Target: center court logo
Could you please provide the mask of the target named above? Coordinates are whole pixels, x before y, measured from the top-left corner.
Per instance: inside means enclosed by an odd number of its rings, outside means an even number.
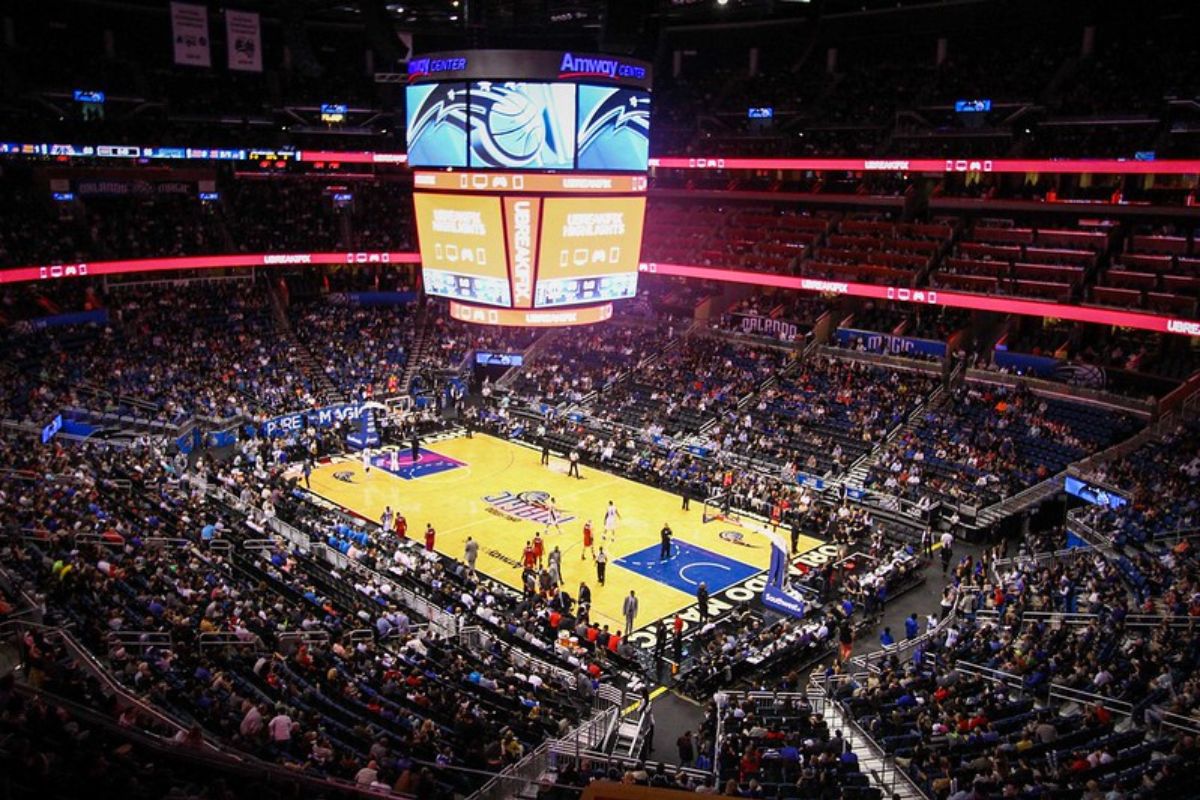
[[[505,491],[481,498],[488,505],[487,512],[517,522],[535,522],[541,524],[552,523],[549,503],[550,497],[548,492],[537,490],[529,490],[517,493]],[[576,520],[575,516],[559,508],[556,521],[561,524]]]

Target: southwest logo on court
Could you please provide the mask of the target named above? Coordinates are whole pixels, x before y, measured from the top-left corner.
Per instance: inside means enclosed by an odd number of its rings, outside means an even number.
[[[734,530],[723,530],[718,535],[720,539],[735,545],[751,548],[757,548],[757,546],[748,542],[742,532]]]
[[[575,516],[559,507],[556,520],[552,520],[549,502],[550,496],[548,492],[537,490],[528,490],[516,493],[505,491],[481,498],[488,505],[487,512],[515,522],[533,522],[541,524],[551,524],[555,521],[561,524],[576,520]]]

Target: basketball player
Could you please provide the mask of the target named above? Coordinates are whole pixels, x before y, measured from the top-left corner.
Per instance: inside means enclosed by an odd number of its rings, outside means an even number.
[[[393,525],[394,532],[397,538],[402,540],[406,538],[407,530],[407,522],[403,514],[397,511],[394,518]]]
[[[537,564],[539,568],[543,565],[544,549],[544,542],[539,533],[535,533],[534,539],[532,541],[532,545]]]
[[[583,528],[583,548],[581,552],[581,560],[585,560],[589,549],[595,559],[595,551],[592,524],[590,520],[587,520]]]
[[[616,535],[617,521],[621,516],[614,503],[611,499],[606,510],[604,525],[605,530],[604,539],[606,540],[610,539],[615,542]]]
[[[362,462],[365,474],[369,474],[371,467],[371,457],[368,449],[364,448],[361,453],[362,457]]]
[[[392,449],[390,457],[390,468],[393,473],[397,473],[399,469],[399,462],[398,449]]]
[[[531,541],[527,541],[522,554],[521,566],[527,571],[532,570],[536,561],[536,558],[534,554],[534,549]]]
[[[546,505],[547,513],[547,520],[544,532],[547,536],[552,525],[558,533],[562,533],[560,522],[561,517],[556,505],[555,498],[551,497]]]

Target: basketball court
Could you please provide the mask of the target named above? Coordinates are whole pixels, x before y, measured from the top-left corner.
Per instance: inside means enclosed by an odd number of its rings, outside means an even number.
[[[375,450],[369,474],[358,455],[336,459],[313,468],[310,491],[328,501],[376,523],[388,504],[407,518],[409,536],[421,542],[427,522],[435,525],[437,551],[461,560],[468,535],[480,543],[476,570],[515,588],[520,588],[522,554],[526,543],[545,528],[550,497],[558,511],[562,533],[551,527],[544,539],[547,554],[556,546],[562,551],[563,585],[574,597],[582,580],[593,590],[592,619],[615,630],[624,629],[620,606],[631,588],[638,594],[640,610],[634,628],[642,628],[693,603],[698,583],[705,582],[711,596],[763,572],[770,562],[770,547],[757,522],[744,519],[703,522],[701,502],[692,502],[690,511],[681,510],[681,497],[594,469],[582,468],[582,478],[568,477],[566,459],[553,457],[549,466],[541,466],[539,451],[479,433],[472,440],[462,436],[424,445],[415,464],[408,448]],[[609,557],[606,586],[600,586],[591,552],[584,553],[582,531],[585,521],[591,519],[597,551],[602,544]],[[612,499],[620,514],[615,539],[604,539],[604,512]],[[669,559],[660,561],[660,530],[665,522],[675,532]],[[801,536],[798,554],[822,544],[819,540]]]

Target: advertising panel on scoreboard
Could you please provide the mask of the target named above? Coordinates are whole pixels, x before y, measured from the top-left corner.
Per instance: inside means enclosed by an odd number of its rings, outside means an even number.
[[[578,169],[646,171],[648,163],[650,120],[650,93],[644,90],[603,86],[581,85],[578,87],[577,162]]]
[[[413,198],[419,239],[425,289],[428,294],[488,305],[507,307],[512,305],[507,268],[500,198],[486,196],[414,193]]]
[[[416,166],[465,167],[467,162],[468,125],[467,120],[467,86],[465,82],[441,83],[406,86],[407,152],[409,165]]]
[[[531,169],[572,169],[574,165],[575,122],[575,89],[574,85],[507,81],[477,81],[470,86],[469,135],[469,166],[473,168]]]
[[[636,296],[637,272],[645,209],[645,197],[615,197],[567,198],[548,198],[543,202],[541,236],[534,306],[541,308],[628,298]]]

